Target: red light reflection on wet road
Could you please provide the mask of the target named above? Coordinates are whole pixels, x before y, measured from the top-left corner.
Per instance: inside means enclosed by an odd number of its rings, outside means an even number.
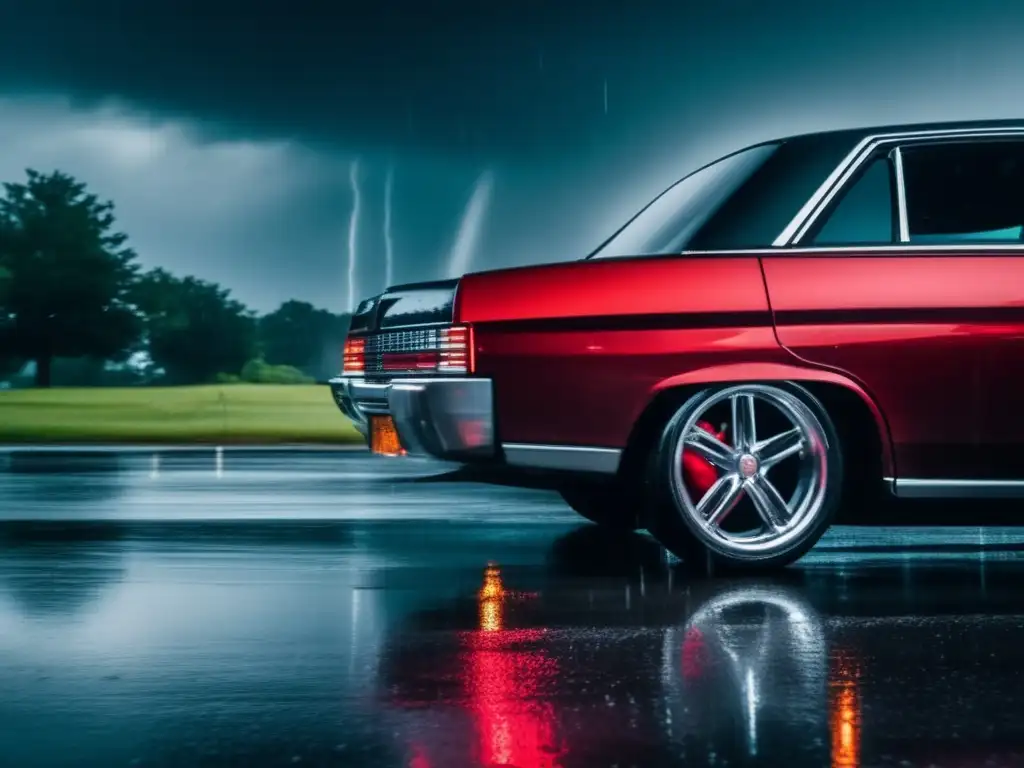
[[[685,680],[695,680],[701,678],[708,663],[708,653],[703,634],[698,628],[694,627],[687,631],[682,648],[682,669]]]
[[[491,565],[485,570],[483,585],[478,594],[479,608],[479,630],[467,636],[467,666],[469,697],[478,736],[479,762],[485,765],[504,765],[519,768],[558,768],[565,751],[559,743],[554,710],[551,703],[543,700],[543,687],[558,676],[558,666],[538,643],[544,636],[544,629],[508,629],[505,625],[506,594],[499,567]]]

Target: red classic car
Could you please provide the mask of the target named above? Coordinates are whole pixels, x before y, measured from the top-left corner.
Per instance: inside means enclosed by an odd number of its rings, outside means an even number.
[[[459,280],[398,286],[359,305],[346,343],[343,374],[331,382],[336,401],[379,453],[426,455],[482,467],[504,482],[534,484],[541,475],[582,515],[604,525],[645,528],[682,559],[759,569],[789,564],[807,551],[830,525],[841,502],[885,483],[896,496],[1024,496],[1024,123],[994,122],[873,128],[806,135],[754,145],[713,162],[671,186],[588,257],[576,261],[468,274]]]

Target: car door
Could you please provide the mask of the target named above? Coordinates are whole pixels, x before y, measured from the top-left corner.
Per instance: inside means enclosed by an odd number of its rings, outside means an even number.
[[[798,245],[762,259],[779,342],[802,360],[842,371],[859,381],[875,399],[889,421],[900,493],[923,495],[1012,489],[1010,484],[992,481],[1021,478],[1024,453],[1024,311],[1024,259],[1019,236],[1024,219],[1024,178],[1024,144],[1018,139],[940,135],[882,141]]]

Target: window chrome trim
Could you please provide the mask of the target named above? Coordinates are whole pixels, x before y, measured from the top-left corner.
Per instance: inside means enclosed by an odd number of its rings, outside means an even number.
[[[918,143],[946,139],[969,138],[1000,138],[1024,137],[1024,126],[1012,126],[995,129],[985,127],[940,129],[876,134],[868,136],[861,140],[829,175],[801,208],[772,244],[773,248],[781,248],[797,246],[838,193],[843,189],[868,158],[872,156],[879,147],[894,143]]]
[[[728,257],[758,256],[795,257],[806,255],[872,255],[933,255],[940,256],[945,254],[968,253],[997,256],[1002,255],[1017,257],[1024,251],[1024,243],[1004,242],[1005,243],[990,242],[971,244],[917,244],[863,245],[811,246],[797,246],[785,248],[774,247],[749,249],[693,251],[684,251],[680,256],[705,256]]]
[[[898,234],[900,243],[909,243],[909,224],[902,152],[898,145],[892,150],[891,155],[895,176],[898,218]]]
[[[871,144],[873,137],[869,136],[861,140],[833,170],[819,187],[803,205],[794,217],[773,242],[773,247],[785,247],[796,241],[798,231],[802,233],[802,223],[807,221],[823,202],[829,191],[841,186],[847,177],[846,171],[858,158],[867,146]],[[827,200],[832,200],[830,195]]]

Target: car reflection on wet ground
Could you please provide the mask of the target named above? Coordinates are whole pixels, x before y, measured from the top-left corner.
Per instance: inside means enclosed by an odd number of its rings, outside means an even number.
[[[1024,711],[1016,676],[1024,661],[1024,528],[835,529],[799,566],[771,578],[706,578],[685,573],[644,535],[610,536],[578,519],[547,493],[431,482],[425,468],[348,454],[163,455],[140,454],[81,458],[10,457],[0,478],[0,755],[3,765],[345,765],[382,767],[768,765],[779,766],[1024,765]]]

